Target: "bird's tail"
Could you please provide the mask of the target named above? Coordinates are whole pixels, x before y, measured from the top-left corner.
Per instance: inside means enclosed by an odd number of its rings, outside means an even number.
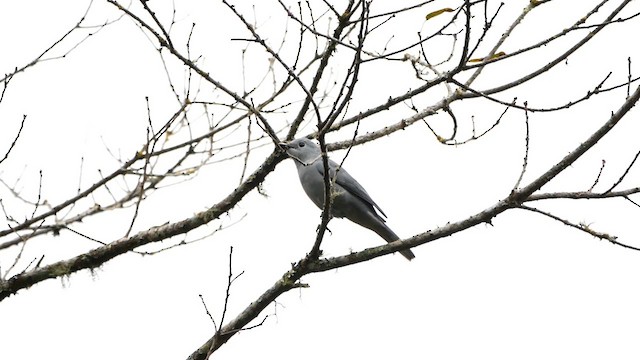
[[[380,221],[375,228],[371,229],[374,231],[389,243],[391,243],[400,239],[384,222]],[[408,250],[402,250],[398,252],[408,260],[412,260],[415,256],[411,250],[407,249]]]

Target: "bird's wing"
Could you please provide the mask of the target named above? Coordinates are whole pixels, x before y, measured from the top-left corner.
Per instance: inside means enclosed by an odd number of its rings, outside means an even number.
[[[387,216],[369,195],[363,187],[343,168],[339,167],[337,163],[329,159],[330,176],[333,178],[337,169],[339,168],[336,179],[336,183],[352,194],[374,207],[385,217]],[[320,158],[314,165],[320,174],[324,177],[324,168],[323,163]]]

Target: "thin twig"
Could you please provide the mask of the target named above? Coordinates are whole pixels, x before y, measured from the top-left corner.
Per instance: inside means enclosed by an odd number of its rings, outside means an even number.
[[[529,139],[530,135],[529,124],[529,120],[528,113],[526,109],[527,105],[527,101],[524,102],[525,110],[524,114],[525,116],[525,152],[523,162],[522,169],[518,178],[512,190],[518,189],[526,171],[527,170],[529,154]]]
[[[23,115],[23,119],[22,119],[20,127],[17,134],[16,135],[9,148],[5,153],[4,158],[0,159],[0,163],[4,162],[6,160],[16,144],[18,139],[20,136],[24,126],[27,115]]]

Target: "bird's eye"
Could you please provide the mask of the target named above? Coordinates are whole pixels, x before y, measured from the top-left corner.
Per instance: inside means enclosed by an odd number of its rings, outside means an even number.
[[[305,143],[303,142],[299,142],[299,147],[304,147],[305,145]]]

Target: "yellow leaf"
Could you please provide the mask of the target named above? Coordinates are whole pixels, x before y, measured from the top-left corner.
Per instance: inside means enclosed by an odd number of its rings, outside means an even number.
[[[491,60],[499,58],[506,55],[506,53],[502,51],[495,54],[486,60]],[[473,63],[477,63],[481,62],[485,60],[485,58],[473,58],[475,59],[470,59],[469,62]]]
[[[426,15],[426,20],[428,20],[439,15],[440,15],[445,12],[451,12],[455,11],[451,8],[445,8],[431,12],[430,13]]]

